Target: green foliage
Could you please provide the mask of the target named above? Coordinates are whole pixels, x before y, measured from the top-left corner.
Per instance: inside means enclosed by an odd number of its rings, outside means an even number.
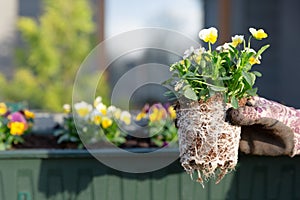
[[[159,147],[162,147],[166,145],[171,146],[177,145],[178,137],[177,133],[177,129],[175,125],[174,120],[170,119],[171,118],[167,118],[159,121],[153,122],[149,122],[148,127],[149,125],[149,133],[151,137],[152,138],[150,138],[153,143]]]
[[[58,137],[57,143],[59,144],[65,142],[72,142],[77,144],[79,149],[83,148],[83,145],[81,141],[77,132],[74,120],[72,114],[68,114],[64,117],[64,121],[63,128],[61,129],[59,129],[54,132],[54,135]]]
[[[60,1],[44,0],[44,13],[39,17],[37,22],[33,18],[24,17],[20,18],[17,25],[22,37],[24,44],[22,49],[17,50],[16,55],[18,67],[12,80],[6,80],[0,76],[0,91],[7,101],[14,101],[27,100],[32,107],[55,111],[59,111],[64,103],[71,101],[72,89],[76,73],[84,59],[95,45],[92,41],[95,41],[95,25],[92,19],[92,13],[88,1],[82,0],[66,0]],[[101,96],[107,96],[108,89],[105,82],[99,91]],[[91,79],[96,80],[92,76]]]
[[[250,41],[252,36],[250,36],[248,45],[247,47],[243,36],[234,36],[232,43],[227,43],[219,47],[215,50],[211,50],[211,45],[208,51],[203,48],[195,49],[192,48],[185,53],[184,59],[171,65],[170,70],[173,71],[173,77],[165,83],[172,86],[179,97],[182,96],[195,101],[201,99],[206,100],[216,93],[223,93],[226,102],[230,102],[234,108],[238,108],[238,100],[242,98],[256,95],[257,90],[254,86],[256,78],[261,76],[261,73],[252,70],[252,66],[255,64],[260,64],[261,55],[270,45],[266,45],[260,48],[257,52],[250,47]],[[243,44],[243,47],[239,47],[239,44]]]

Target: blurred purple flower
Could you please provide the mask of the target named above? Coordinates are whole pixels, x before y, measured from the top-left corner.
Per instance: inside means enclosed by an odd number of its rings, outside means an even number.
[[[9,119],[13,122],[21,122],[25,124],[27,123],[26,119],[25,119],[24,115],[23,115],[19,112],[15,112],[9,115]]]

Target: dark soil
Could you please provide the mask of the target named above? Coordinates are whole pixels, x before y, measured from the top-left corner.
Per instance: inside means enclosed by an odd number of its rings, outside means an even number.
[[[57,137],[54,136],[49,134],[28,134],[23,136],[24,141],[25,142],[14,145],[13,149],[77,149],[77,145],[78,144],[69,142],[70,143],[64,143],[58,144],[57,141]]]
[[[17,144],[13,146],[13,149],[75,149],[79,148],[77,143],[68,142],[64,142],[60,144],[56,143],[58,138],[53,135],[49,134],[28,134],[23,136],[24,142],[22,143]],[[151,143],[150,139],[148,138],[140,138],[128,137],[125,143],[120,146],[120,148],[146,148],[157,147],[155,144]],[[105,144],[105,142],[100,143],[102,144],[96,144],[95,143],[94,148],[98,148],[100,147],[104,148],[109,147],[109,146]],[[87,148],[93,148],[93,146],[91,146]]]

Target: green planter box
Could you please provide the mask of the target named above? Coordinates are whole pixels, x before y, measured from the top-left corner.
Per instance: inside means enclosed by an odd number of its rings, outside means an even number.
[[[139,174],[120,172],[105,166],[84,150],[17,150],[13,151],[6,151],[0,152],[0,200],[42,200],[46,199],[55,200],[154,200],[174,200],[237,199],[300,199],[300,157],[291,158],[285,157],[262,157],[242,156],[236,171],[229,174],[217,185],[212,182],[206,184],[204,190],[201,185],[191,180],[189,176],[185,173],[177,160],[167,167],[154,172]],[[157,154],[153,159],[154,162],[158,161],[168,155],[173,156],[178,155],[178,149],[167,149],[162,152]],[[110,157],[118,157],[117,152],[106,149],[107,150],[94,150],[103,156]],[[122,162],[130,162],[133,158],[121,156]]]

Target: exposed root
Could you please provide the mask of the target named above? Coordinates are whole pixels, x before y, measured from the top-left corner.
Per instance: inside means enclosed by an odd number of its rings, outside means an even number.
[[[238,157],[238,150],[240,137],[241,127],[232,125],[225,121],[225,114],[227,106],[224,102],[222,98],[216,97],[206,102],[189,104],[177,109],[177,114],[178,118],[177,120],[179,141],[180,159],[182,165],[188,174],[193,174],[195,170],[198,172],[198,177],[197,182],[200,182],[203,186],[203,180],[207,180],[214,176],[217,172],[217,179],[216,183],[220,182],[223,177],[230,171],[234,169],[237,163]]]

